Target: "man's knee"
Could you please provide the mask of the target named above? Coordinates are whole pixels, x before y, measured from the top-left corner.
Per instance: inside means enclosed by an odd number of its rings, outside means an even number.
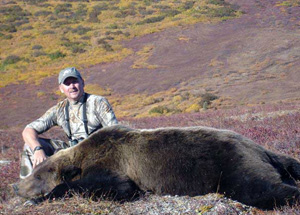
[[[29,146],[25,144],[24,147],[24,149],[21,154],[21,158],[20,173],[20,177],[21,179],[25,178],[31,174],[33,170],[32,159],[32,155],[33,155],[32,151]]]
[[[33,151],[25,142],[24,146],[23,151],[21,155],[20,175],[20,178],[23,179],[30,175],[32,173],[33,169],[33,164],[32,160],[34,152]],[[62,148],[66,148],[68,146],[62,141],[54,141],[49,139],[39,138],[39,142],[43,149],[46,155],[49,156],[53,155],[56,151]],[[61,148],[58,148],[58,146],[61,146]]]

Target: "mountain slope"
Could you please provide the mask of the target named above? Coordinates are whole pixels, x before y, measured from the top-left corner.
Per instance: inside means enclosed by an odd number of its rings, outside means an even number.
[[[270,0],[241,0],[237,1],[231,0],[229,2],[244,13],[240,18],[232,19],[221,22],[201,23],[169,28],[161,32],[154,33],[124,41],[122,45],[133,53],[121,60],[111,63],[105,63],[87,67],[81,70],[86,80],[88,92],[103,94],[109,98],[118,116],[149,116],[154,115],[201,111],[206,97],[208,104],[208,108],[221,108],[242,105],[251,105],[276,102],[299,102],[300,61],[299,0],[280,1]],[[0,113],[3,119],[0,125],[2,127],[26,123],[43,113],[51,105],[55,104],[60,97],[57,93],[57,84],[56,75],[43,79],[40,85],[22,83],[9,85],[0,89],[1,95]],[[38,99],[38,104],[31,101]]]
[[[174,112],[183,112],[193,105],[201,104],[201,96],[210,93],[221,98],[212,103],[212,107],[227,107],[244,104],[258,104],[274,102],[291,101],[299,100],[300,63],[299,56],[300,41],[299,20],[299,0],[296,7],[280,5],[289,5],[285,1],[281,4],[277,1],[230,1],[230,3],[238,4],[241,10],[245,13],[241,18],[229,20],[219,23],[207,24],[199,23],[194,25],[174,28],[137,38],[125,43],[125,46],[134,50],[136,54],[119,63],[99,65],[87,69],[88,81],[110,87],[114,93],[118,93],[124,96],[129,93],[136,94],[154,94],[154,100],[161,101],[154,104],[163,106]],[[136,105],[132,108],[133,112],[137,111],[138,104],[143,102],[143,98],[136,98]],[[179,105],[174,104],[174,97],[181,96]],[[178,106],[184,102],[188,104],[182,108]],[[126,104],[119,109],[127,109]],[[168,91],[173,88],[172,92]]]

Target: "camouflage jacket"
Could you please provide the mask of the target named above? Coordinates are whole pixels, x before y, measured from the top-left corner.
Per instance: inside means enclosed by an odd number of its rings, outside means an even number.
[[[100,128],[113,125],[118,124],[118,122],[112,108],[106,98],[99,96],[87,94],[86,109],[86,114],[88,122],[88,132],[89,134],[96,130],[100,129]],[[68,100],[66,99],[54,106],[47,111],[43,116],[29,124],[26,127],[36,130],[39,135],[52,127],[57,125],[63,128],[64,132],[70,137],[70,132],[67,125],[65,109]],[[86,138],[87,136],[84,126],[83,117],[83,104],[84,96],[77,102],[69,104],[69,117],[71,133],[71,138],[73,139]]]

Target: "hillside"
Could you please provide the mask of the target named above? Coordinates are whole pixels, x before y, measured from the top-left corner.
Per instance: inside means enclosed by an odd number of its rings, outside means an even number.
[[[81,69],[86,80],[86,91],[105,95],[113,105],[118,117],[131,116],[153,116],[169,114],[201,111],[206,100],[209,108],[225,108],[243,105],[252,106],[258,104],[282,102],[299,102],[299,0],[273,1],[235,1],[209,0],[196,2],[184,1],[172,4],[168,1],[155,1],[151,3],[147,1],[113,1],[110,6],[104,1],[72,1],[68,2],[50,1],[26,1],[16,2],[10,1],[2,1],[1,11],[6,11],[2,8],[23,6],[22,11],[31,11],[27,22],[18,27],[16,32],[10,33],[6,31],[2,35],[12,35],[11,39],[1,37],[1,55],[2,63],[0,97],[1,128],[24,124],[43,113],[49,106],[55,104],[61,97],[57,90],[56,76],[61,68],[74,65]],[[99,22],[90,22],[91,14],[96,8],[100,9],[97,18]],[[80,8],[86,8],[83,21],[76,14]],[[51,52],[61,51],[65,57],[51,58]],[[115,14],[110,20],[105,19],[107,13]],[[17,61],[9,61],[9,56],[18,56]],[[72,51],[85,44],[84,51]],[[35,52],[44,52],[45,55],[34,57]],[[101,41],[98,45],[92,46],[95,39]],[[162,20],[151,19],[158,16],[163,16]],[[60,23],[70,17],[69,23]],[[51,28],[55,33],[50,34],[47,28]],[[107,50],[107,45],[111,45],[112,50]],[[127,18],[133,22],[129,26]],[[90,31],[81,29],[90,27]],[[89,38],[83,43],[83,37]],[[40,101],[33,104],[32,100]],[[126,13],[121,17],[119,13]],[[75,28],[83,30],[77,32]],[[51,16],[57,19],[51,20]]]

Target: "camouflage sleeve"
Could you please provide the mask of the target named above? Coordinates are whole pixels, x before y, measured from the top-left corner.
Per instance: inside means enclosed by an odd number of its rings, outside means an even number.
[[[96,117],[100,120],[103,127],[111,126],[114,125],[118,124],[118,122],[115,115],[113,110],[111,106],[107,100],[106,98],[102,98],[97,104],[96,109],[96,114],[95,112]]]
[[[27,125],[26,128],[31,128],[35,130],[38,134],[40,134],[47,131],[48,130],[52,127],[56,125],[57,125],[57,113],[56,115],[57,110],[57,106],[54,106],[48,110],[43,116]]]

